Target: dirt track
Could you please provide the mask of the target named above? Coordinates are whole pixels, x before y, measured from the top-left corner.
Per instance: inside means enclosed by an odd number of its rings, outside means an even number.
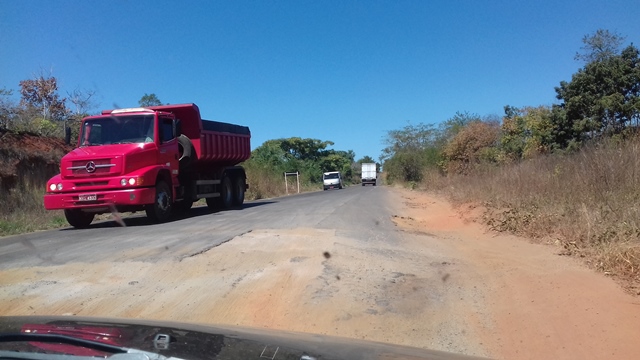
[[[626,294],[611,280],[588,270],[572,259],[556,255],[557,249],[549,246],[531,244],[522,239],[488,233],[478,224],[463,220],[446,202],[426,194],[393,189],[395,201],[393,219],[401,233],[398,238],[358,240],[331,229],[300,228],[288,229],[256,229],[210,250],[181,260],[72,263],[65,265],[10,269],[0,272],[0,315],[62,314],[92,316],[156,319],[262,327],[350,337],[470,354],[512,359],[572,359],[635,358],[640,351],[640,301]]]

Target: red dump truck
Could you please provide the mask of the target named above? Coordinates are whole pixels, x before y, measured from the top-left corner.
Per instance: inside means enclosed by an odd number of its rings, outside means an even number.
[[[117,211],[123,212],[145,210],[148,217],[157,222],[167,221],[174,211],[187,211],[195,201],[204,197],[209,208],[228,208],[242,206],[247,186],[245,170],[237,164],[250,158],[250,131],[248,127],[201,119],[199,108],[194,103],[126,109],[104,110],[101,115],[88,117],[82,120],[77,147],[61,159],[60,174],[48,180],[44,203],[46,210],[63,209],[68,223],[77,228],[88,227],[96,214]]]

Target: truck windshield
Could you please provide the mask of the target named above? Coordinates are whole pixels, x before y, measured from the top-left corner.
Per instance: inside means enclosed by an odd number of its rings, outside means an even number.
[[[329,173],[331,174],[326,174],[324,175],[324,179],[338,179],[339,177],[339,173]]]
[[[81,130],[81,146],[90,146],[116,144],[137,143],[154,142],[154,114],[147,115],[113,116],[86,120]]]

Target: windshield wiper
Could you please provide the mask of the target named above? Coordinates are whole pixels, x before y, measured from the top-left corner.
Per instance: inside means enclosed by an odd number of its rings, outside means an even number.
[[[64,335],[48,334],[18,333],[10,333],[6,334],[0,334],[0,343],[13,342],[33,342],[65,344],[113,354],[106,359],[116,360],[118,359],[125,360],[182,360],[181,358],[169,357],[159,354],[131,348],[117,346],[94,341],[76,338]],[[104,359],[104,357],[68,355],[62,354],[49,354],[0,350],[0,359],[15,359],[38,360],[46,359],[67,360],[94,360],[98,358]]]

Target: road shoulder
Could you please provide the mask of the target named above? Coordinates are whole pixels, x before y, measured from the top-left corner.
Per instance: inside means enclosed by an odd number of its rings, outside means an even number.
[[[445,200],[432,194],[395,188],[405,204],[406,212],[398,214],[395,219],[398,226],[407,230],[427,232],[441,238],[460,259],[470,271],[459,280],[471,286],[481,286],[488,312],[479,315],[485,320],[475,322],[475,333],[479,335],[492,356],[507,359],[572,359],[635,358],[640,352],[640,301],[627,293],[611,279],[590,270],[575,259],[559,255],[561,249],[548,245],[535,244],[523,238],[494,233],[467,217],[463,217]]]

